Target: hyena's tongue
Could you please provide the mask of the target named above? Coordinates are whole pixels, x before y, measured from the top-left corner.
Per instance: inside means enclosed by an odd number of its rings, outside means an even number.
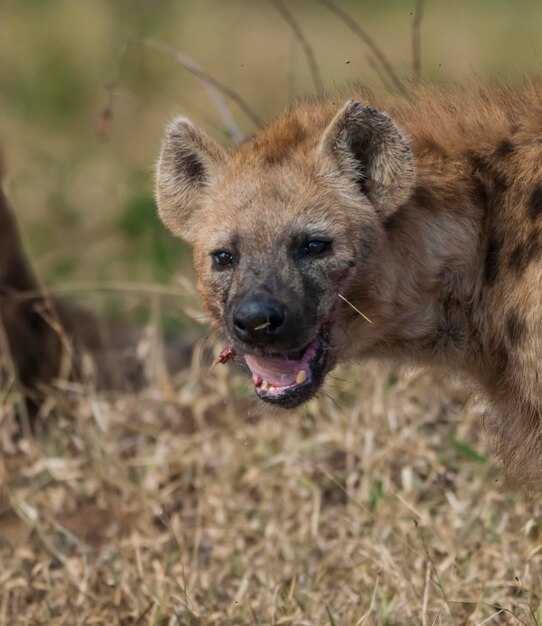
[[[277,357],[268,357],[257,355],[245,355],[245,361],[251,372],[254,384],[259,388],[264,384],[279,388],[289,387],[302,384],[311,377],[311,362],[316,352],[316,340],[309,345],[301,358],[297,360]],[[218,364],[224,364],[236,357],[236,349],[231,345],[223,349],[213,363],[212,367]]]
[[[312,354],[307,350],[300,360],[292,360],[284,358],[278,358],[253,355],[245,355],[245,360],[252,374],[253,380],[257,385],[264,381],[276,387],[287,387],[305,382],[310,372],[310,361]]]

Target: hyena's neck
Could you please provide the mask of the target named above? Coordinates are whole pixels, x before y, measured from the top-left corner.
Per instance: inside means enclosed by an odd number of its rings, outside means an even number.
[[[440,167],[438,172],[422,163],[416,187],[410,201],[398,210],[387,225],[383,239],[379,244],[381,253],[375,256],[371,285],[363,287],[359,303],[373,319],[374,330],[366,327],[363,331],[371,345],[369,353],[380,356],[398,357],[419,363],[444,364],[474,373],[482,367],[484,342],[479,321],[480,301],[483,297],[484,271],[484,263],[487,240],[484,211],[477,195],[476,186],[465,163],[453,162],[448,169]]]

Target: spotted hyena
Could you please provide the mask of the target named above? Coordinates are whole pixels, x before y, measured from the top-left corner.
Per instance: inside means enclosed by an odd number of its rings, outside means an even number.
[[[362,90],[300,102],[241,145],[227,151],[183,117],[168,126],[157,169],[156,192],[160,215],[171,231],[192,243],[199,293],[213,320],[224,332],[230,344],[220,360],[236,356],[247,364],[257,394],[262,400],[290,409],[313,397],[336,362],[369,357],[391,357],[406,362],[437,365],[468,373],[488,393],[494,405],[493,422],[497,452],[511,475],[539,486],[542,480],[542,181],[542,85],[530,83],[518,90],[494,87],[453,94],[423,88],[407,98],[376,99]]]

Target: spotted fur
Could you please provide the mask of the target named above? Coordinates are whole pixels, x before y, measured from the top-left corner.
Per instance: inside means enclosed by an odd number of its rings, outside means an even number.
[[[467,372],[487,392],[493,407],[489,424],[496,451],[509,479],[542,491],[542,175],[542,85],[528,81],[519,89],[486,86],[451,94],[428,88],[417,89],[407,98],[391,97],[378,100],[362,88],[298,103],[254,137],[226,151],[184,119],[172,125],[165,137],[156,182],[158,205],[167,226],[193,244],[199,292],[215,323],[227,328],[228,304],[242,291],[264,283],[272,290],[288,292],[300,315],[307,311],[306,340],[322,320],[331,320],[337,361],[380,356]],[[301,269],[292,256],[293,239],[323,233],[333,240],[333,255]],[[210,264],[209,253],[220,246],[234,249],[239,259],[236,269],[219,277]],[[339,292],[372,321],[368,322],[336,297]]]

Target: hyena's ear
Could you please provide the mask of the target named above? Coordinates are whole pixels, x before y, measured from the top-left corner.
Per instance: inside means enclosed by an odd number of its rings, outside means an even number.
[[[351,100],[340,110],[324,132],[320,148],[322,156],[330,157],[339,170],[353,180],[371,201],[379,213],[385,217],[389,215],[408,198],[415,180],[415,166],[414,159],[409,143],[403,133],[387,114],[375,110],[356,100]]]
[[[160,217],[170,231],[186,240],[191,242],[197,229],[198,219],[198,212],[204,200],[209,187],[217,176],[225,161],[225,151],[210,137],[198,129],[186,118],[180,116],[168,125],[162,144],[156,171],[155,192]]]

